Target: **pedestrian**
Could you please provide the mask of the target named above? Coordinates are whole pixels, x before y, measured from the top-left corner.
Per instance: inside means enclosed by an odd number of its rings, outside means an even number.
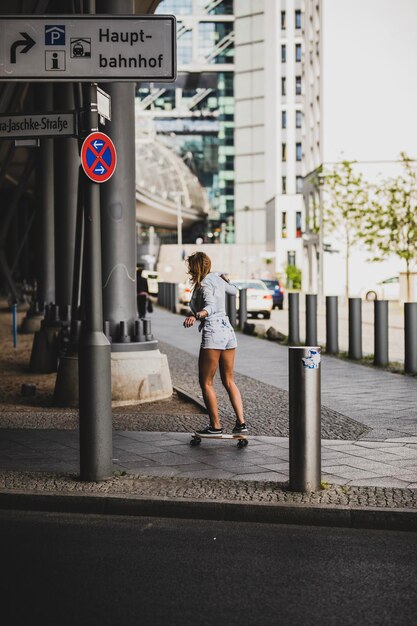
[[[248,429],[243,416],[243,406],[240,392],[234,381],[234,362],[237,343],[235,332],[226,314],[225,305],[226,293],[236,295],[238,289],[231,284],[224,274],[211,272],[211,260],[204,252],[196,252],[186,259],[187,269],[194,287],[190,303],[191,312],[184,321],[184,327],[189,328],[194,325],[197,320],[200,322],[199,329],[202,333],[202,337],[199,358],[199,381],[210,420],[210,424],[204,429],[197,431],[198,436],[203,436],[223,435],[223,429],[220,423],[218,411],[217,399],[213,384],[213,380],[216,372],[219,367],[222,383],[228,394],[236,416],[236,422],[232,432],[235,434],[248,433]]]
[[[149,295],[149,291],[148,282],[146,278],[142,275],[144,267],[139,265],[137,267],[137,274],[136,278],[137,288],[137,305],[139,318],[146,318],[147,303]]]

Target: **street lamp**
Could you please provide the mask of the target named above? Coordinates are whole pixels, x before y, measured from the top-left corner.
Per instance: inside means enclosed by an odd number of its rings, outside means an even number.
[[[246,214],[246,223],[245,227],[246,235],[246,250],[245,265],[245,269],[246,279],[250,278],[249,277],[249,271],[248,267],[249,259],[249,215],[250,207],[246,205],[243,209],[243,210]]]
[[[180,249],[180,253],[182,257],[182,250],[181,252],[182,244],[182,202],[181,197],[186,194],[183,193],[185,192],[177,191],[172,194],[173,195],[175,194],[176,198],[177,220],[177,243]]]

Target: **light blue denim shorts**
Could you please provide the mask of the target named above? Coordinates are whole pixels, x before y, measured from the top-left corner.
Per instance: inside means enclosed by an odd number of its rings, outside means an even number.
[[[237,347],[237,342],[234,330],[227,316],[223,318],[219,318],[209,321],[205,321],[202,330],[202,335],[201,348],[222,350],[233,349]]]

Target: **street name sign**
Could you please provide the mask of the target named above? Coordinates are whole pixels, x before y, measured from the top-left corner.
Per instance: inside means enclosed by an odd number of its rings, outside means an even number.
[[[92,180],[97,183],[102,183],[107,181],[113,174],[116,168],[117,156],[115,147],[111,139],[104,133],[98,132],[94,132],[87,136],[82,145],[81,152],[81,164],[86,175]]]
[[[89,15],[77,16],[17,16],[0,18],[0,81],[49,81],[100,82],[171,81],[176,80],[176,21],[173,15],[131,16]]]
[[[15,115],[4,115],[0,116],[0,138],[5,139],[37,138],[40,136],[60,138],[61,137],[76,136],[77,132],[76,125],[76,117],[74,112],[66,112],[62,113],[23,114]]]

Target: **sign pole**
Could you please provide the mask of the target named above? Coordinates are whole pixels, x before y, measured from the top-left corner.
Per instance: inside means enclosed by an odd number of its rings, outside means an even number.
[[[111,390],[111,349],[110,344],[103,332],[101,248],[100,207],[100,185],[84,175],[85,226],[84,243],[84,252],[86,260],[83,284],[85,303],[85,314],[79,346],[79,418],[80,440],[80,479],[86,481],[99,481],[112,476],[112,413]],[[92,133],[98,130],[97,86],[94,82],[83,85],[84,97],[84,104],[88,110],[88,127]]]

